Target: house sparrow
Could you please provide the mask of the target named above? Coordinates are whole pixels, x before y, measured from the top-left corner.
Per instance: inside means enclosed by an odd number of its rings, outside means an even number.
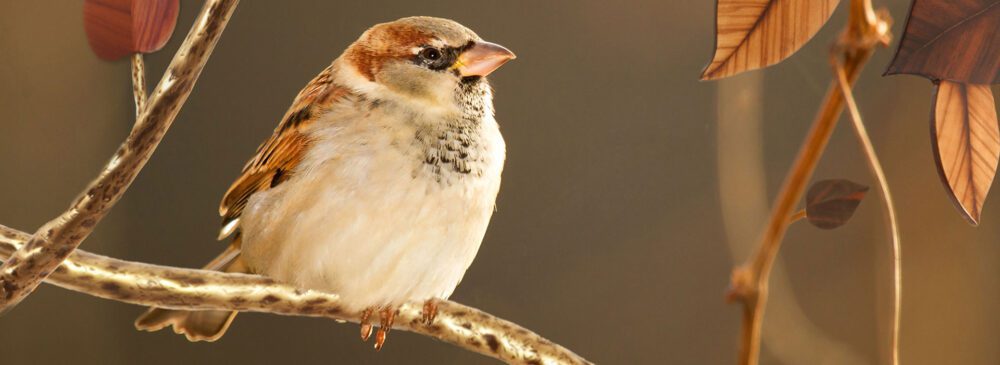
[[[374,345],[381,348],[399,305],[409,301],[425,301],[424,319],[433,320],[435,300],[448,299],[475,257],[495,207],[505,156],[505,144],[494,117],[491,89],[485,77],[515,56],[503,46],[481,40],[475,33],[454,21],[428,17],[411,17],[371,27],[301,91],[271,137],[263,143],[224,196],[219,210],[224,222],[219,239],[234,236],[229,248],[204,268],[213,270],[262,274],[303,288],[339,293],[344,309],[364,313],[360,337],[366,341],[373,331],[372,318],[377,312],[381,321]],[[135,322],[138,329],[154,331],[170,325],[193,341],[214,341],[223,335],[237,312],[215,311],[190,312],[151,308]]]

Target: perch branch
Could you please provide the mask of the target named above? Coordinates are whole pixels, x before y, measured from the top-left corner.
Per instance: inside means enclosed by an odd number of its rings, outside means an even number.
[[[134,99],[136,107],[136,116],[138,117],[144,108],[147,97],[146,90],[145,67],[143,56],[141,53],[134,53],[131,58],[131,70],[133,90]]]
[[[148,101],[140,112],[132,131],[96,179],[91,182],[67,211],[38,229],[28,242],[0,267],[0,311],[11,308],[32,292],[59,264],[73,252],[121,197],[147,161],[186,100],[239,0],[207,0],[201,12]]]
[[[890,341],[891,357],[893,364],[899,364],[899,337],[902,282],[901,261],[901,246],[897,220],[892,197],[884,170],[874,148],[855,101],[853,93],[848,85],[846,75],[842,66],[836,57],[832,57],[839,86],[845,98],[857,136],[864,150],[870,167],[879,184],[883,197],[884,207],[886,211],[892,242],[893,293],[892,300],[893,300]]]
[[[844,107],[844,98],[838,87],[837,80],[831,82],[822,105],[787,177],[777,196],[757,250],[746,262],[733,270],[729,292],[727,298],[741,302],[743,307],[743,319],[738,364],[757,365],[759,358],[761,325],[767,302],[769,275],[796,206],[801,197],[816,166],[822,155]],[[844,68],[847,84],[852,85],[874,50],[876,43],[872,39],[881,39],[888,31],[888,26],[871,9],[870,0],[852,0],[850,17],[840,42],[848,47],[843,47]]]
[[[361,314],[343,311],[337,295],[317,291],[297,289],[260,276],[166,267],[120,260],[77,250],[57,267],[47,281],[63,288],[102,298],[139,305],[184,310],[232,310],[270,313],[293,316],[322,317],[342,321],[359,322]],[[442,301],[438,306],[438,314],[433,324],[427,325],[422,322],[422,303],[410,303],[401,307],[393,328],[426,335],[468,350],[498,359],[509,364],[559,365],[590,364],[586,359],[518,325],[473,308],[449,301]],[[22,249],[32,237],[28,234],[0,225],[0,260],[8,258],[14,251]]]

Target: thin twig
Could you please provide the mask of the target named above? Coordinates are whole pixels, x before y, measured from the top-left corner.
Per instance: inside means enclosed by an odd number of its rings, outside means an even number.
[[[145,106],[147,97],[146,90],[145,66],[143,56],[141,53],[134,53],[131,58],[131,69],[133,92],[136,109],[136,116],[138,117],[142,112]]]
[[[823,104],[775,201],[769,220],[761,237],[759,247],[746,262],[733,270],[728,298],[743,303],[743,319],[739,357],[739,364],[756,365],[759,360],[761,326],[767,302],[769,275],[787,229],[795,206],[801,198],[816,166],[822,155],[844,107],[844,98],[838,87],[839,82],[834,80],[829,87]],[[844,49],[846,83],[852,85],[874,50],[875,44],[869,40],[888,33],[888,28],[874,14],[869,0],[853,0],[850,17],[841,41],[852,46]]]
[[[722,223],[727,237],[731,256],[735,259],[747,258],[755,246],[754,235],[758,234],[770,207],[767,200],[761,146],[761,123],[762,73],[751,72],[719,82],[717,92],[718,106],[718,171],[720,202],[723,215]],[[793,364],[815,363],[820,364],[857,365],[868,363],[863,356],[842,341],[831,337],[808,318],[799,302],[789,290],[792,284],[787,270],[778,256],[770,277],[770,294],[767,308],[774,313],[781,313],[780,317],[772,318],[762,330],[761,344],[778,363]],[[823,353],[823,361],[816,361],[816,353]],[[795,214],[804,215],[805,211],[801,210]]]
[[[857,136],[865,152],[870,167],[878,182],[883,195],[884,207],[886,211],[892,239],[893,295],[892,321],[891,328],[891,345],[892,363],[899,365],[899,339],[902,286],[901,257],[901,247],[897,219],[893,201],[887,179],[862,119],[851,90],[848,85],[843,67],[835,56],[832,59],[840,88],[845,97],[846,101]]]
[[[789,218],[789,224],[797,222],[807,217],[807,213],[804,209],[792,214]]]
[[[321,317],[357,323],[361,314],[344,312],[337,295],[316,291],[298,289],[261,276],[225,273],[201,270],[173,268],[125,261],[77,250],[62,263],[47,280],[51,284],[97,297],[139,305],[182,310],[232,310],[262,312],[293,316]],[[498,359],[509,364],[545,364],[554,365],[591,364],[582,357],[518,325],[473,308],[449,301],[442,301],[438,306],[438,314],[433,324],[424,324],[422,316],[423,303],[412,303],[401,306],[394,328],[426,335],[468,350]],[[24,247],[30,235],[0,225],[0,260],[6,259],[11,253]]]
[[[129,135],[95,180],[91,182],[68,210],[43,226],[32,236],[31,240],[0,267],[0,311],[11,308],[32,292],[62,261],[72,253],[120,198],[145,164],[184,104],[239,0],[208,0],[142,112]]]
[[[788,176],[777,197],[758,249],[744,264],[733,270],[729,298],[742,302],[744,311],[739,363],[750,365],[757,364],[759,354],[761,322],[766,304],[768,280],[771,268],[780,246],[796,202],[800,199],[834,129],[843,107],[843,99],[840,93],[830,90]],[[851,72],[851,80],[855,79],[864,61],[859,59],[849,64]]]

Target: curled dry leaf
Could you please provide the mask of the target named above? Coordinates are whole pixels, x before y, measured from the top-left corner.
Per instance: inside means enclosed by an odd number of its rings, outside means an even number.
[[[83,9],[85,31],[92,50],[102,59],[113,60],[135,53],[147,53],[156,51],[163,47],[173,32],[179,10],[179,0],[85,0]]]
[[[964,217],[974,225],[978,224],[984,202],[997,171],[997,166],[1000,159],[1000,128],[991,89],[988,85],[970,85],[946,81],[942,81],[937,86],[933,110],[932,133],[932,143],[938,172],[947,189],[952,200],[963,213]]]
[[[719,79],[747,71],[761,68],[775,64],[790,56],[804,45],[824,25],[838,5],[839,0],[717,0],[716,33],[716,47],[714,57],[701,76],[701,80]]]
[[[851,181],[842,179],[825,180],[814,183],[807,192],[806,201],[806,216],[809,222],[815,226],[824,229],[832,229],[840,227],[850,219],[867,192],[869,187],[855,183]]]
[[[912,74],[924,76],[934,80],[946,80],[976,84],[990,84],[1000,82],[1000,22],[1000,0],[914,0],[898,50],[886,74]]]

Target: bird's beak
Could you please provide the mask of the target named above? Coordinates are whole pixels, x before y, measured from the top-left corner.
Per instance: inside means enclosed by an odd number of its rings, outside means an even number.
[[[502,46],[494,43],[483,41],[476,41],[471,48],[469,48],[459,55],[454,67],[459,72],[462,77],[478,76],[485,77],[500,67],[508,61],[516,58],[513,52]]]

